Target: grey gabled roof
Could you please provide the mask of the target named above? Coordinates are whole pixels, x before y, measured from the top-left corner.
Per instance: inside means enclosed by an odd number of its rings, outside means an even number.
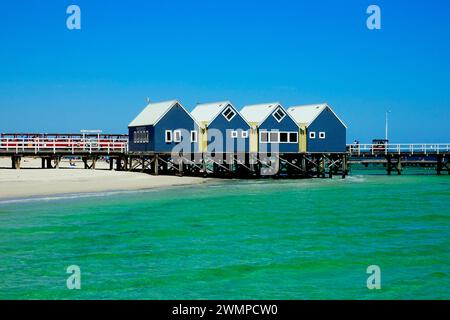
[[[299,105],[290,107],[287,110],[288,112],[297,123],[308,126],[327,108],[331,111],[342,124],[346,128],[347,128],[346,124],[342,121],[327,103],[322,103],[320,104]]]
[[[289,117],[296,123],[298,123],[291,116],[283,107],[279,102],[272,102],[274,103],[269,103],[250,105],[244,106],[241,112],[242,116],[246,119],[246,121],[253,124],[260,125],[271,115],[280,107],[286,114]]]
[[[232,105],[230,101],[222,101],[218,102],[214,102],[210,103],[198,104],[191,112],[192,117],[197,121],[199,122],[203,122],[210,123],[229,105],[233,106]]]
[[[129,125],[129,127],[144,126],[152,125],[153,126],[157,124],[172,107],[178,104],[186,113],[190,116],[190,115],[183,106],[178,100],[171,100],[155,103],[149,103],[138,115]]]
[[[198,104],[191,112],[192,117],[200,124],[204,126],[209,124],[213,122],[215,118],[223,112],[227,106],[231,106],[242,119],[247,122],[245,119],[230,101],[219,101],[221,102],[206,103],[202,104]]]

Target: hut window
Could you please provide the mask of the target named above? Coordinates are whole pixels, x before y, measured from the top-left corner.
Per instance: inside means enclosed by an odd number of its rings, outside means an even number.
[[[292,143],[297,143],[298,141],[298,133],[296,132],[290,132],[289,135],[289,142]]]
[[[234,117],[236,114],[236,113],[231,107],[227,107],[223,112],[222,115],[228,120],[226,121],[231,121]]]
[[[269,133],[267,132],[260,132],[260,143],[268,143]]]
[[[232,131],[231,132],[231,138],[237,138],[238,136],[238,132],[234,130]]]
[[[271,143],[278,143],[279,141],[279,132],[270,132],[270,138],[269,136],[270,142]]]
[[[191,131],[191,142],[197,142],[197,131],[193,130],[195,131]]]
[[[172,131],[170,130],[166,130],[165,133],[165,142],[167,143],[171,143],[172,141]]]
[[[310,132],[309,133],[309,138],[311,139],[315,139],[316,137],[316,132],[312,131]]]
[[[282,120],[286,115],[286,113],[280,108],[279,108],[272,114],[275,119],[279,122],[283,121]]]
[[[181,142],[181,131],[179,130],[175,130],[174,133],[174,142]]]
[[[319,139],[325,139],[325,136],[326,138],[325,132],[319,132]]]
[[[279,138],[281,143],[287,143],[288,141],[288,133],[286,132],[280,132]]]
[[[133,136],[133,142],[136,143],[148,143],[149,141],[149,135],[148,131],[140,129],[141,130],[138,130],[134,131]]]
[[[248,138],[248,131],[244,130],[246,131],[242,131],[241,133],[241,137],[244,138]]]

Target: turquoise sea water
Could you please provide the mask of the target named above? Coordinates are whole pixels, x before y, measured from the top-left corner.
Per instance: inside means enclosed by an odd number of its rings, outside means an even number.
[[[393,176],[357,174],[345,179],[226,181],[206,185],[131,193],[0,203],[0,298],[25,299],[92,299],[96,298],[129,299],[426,299],[450,299],[450,176]],[[81,269],[81,290],[67,290],[66,285],[66,267],[77,264]],[[366,269],[370,264],[381,267],[381,290],[368,290]]]

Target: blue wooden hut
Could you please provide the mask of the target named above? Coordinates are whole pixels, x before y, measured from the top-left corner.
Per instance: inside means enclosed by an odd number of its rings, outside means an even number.
[[[242,115],[252,127],[250,135],[250,152],[254,153],[259,152],[270,152],[293,153],[298,153],[299,145],[299,127],[296,122],[283,107],[279,102],[270,103],[245,106],[241,111]]]
[[[175,100],[161,102],[148,104],[143,110],[129,125],[129,148],[130,152],[146,152],[169,153],[173,151],[176,146],[178,151],[182,146],[183,152],[193,152],[197,149],[199,125],[196,122],[181,104],[179,101]]]
[[[300,147],[299,152],[318,153],[346,152],[346,131],[347,127],[327,103],[320,104],[304,105],[289,107],[287,110],[300,127],[300,136],[299,134]]]
[[[223,101],[221,102],[207,103],[197,105],[191,113],[192,117],[200,124],[199,138],[199,152],[232,153],[247,153],[249,150],[249,133],[250,127],[249,125],[230,101]]]

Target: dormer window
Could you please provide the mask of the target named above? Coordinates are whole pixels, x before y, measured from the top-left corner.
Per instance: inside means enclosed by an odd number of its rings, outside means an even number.
[[[275,119],[278,121],[276,122],[281,122],[286,115],[286,113],[282,110],[283,109],[279,107],[276,111],[272,114]]]
[[[231,121],[234,117],[236,114],[236,113],[229,105],[222,113],[222,114],[226,119],[227,121]]]

